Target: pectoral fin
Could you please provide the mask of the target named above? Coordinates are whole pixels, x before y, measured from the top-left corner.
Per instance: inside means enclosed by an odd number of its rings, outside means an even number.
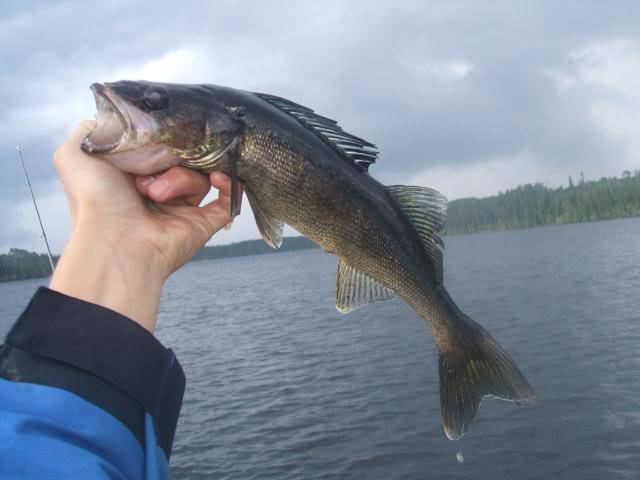
[[[242,195],[242,191],[240,182],[237,175],[236,160],[234,155],[230,160],[231,193],[230,212],[230,216],[232,219],[236,216],[240,214],[240,208]]]
[[[361,306],[377,301],[390,299],[394,297],[394,293],[364,273],[350,266],[341,258],[338,265],[337,281],[336,308],[342,313],[347,313]]]
[[[282,236],[284,227],[284,223],[276,219],[266,211],[256,198],[254,194],[245,188],[245,192],[254,215],[257,226],[265,242],[273,248],[279,248],[282,243]]]

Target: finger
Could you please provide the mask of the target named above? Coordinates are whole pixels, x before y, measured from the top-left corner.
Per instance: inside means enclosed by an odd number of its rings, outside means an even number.
[[[232,186],[230,177],[226,175],[221,172],[212,172],[210,176],[209,180],[214,187],[219,190],[219,198],[222,196],[228,197],[230,199],[232,190]],[[242,186],[243,185],[239,184],[239,205],[237,206],[241,207],[242,197]]]
[[[164,203],[179,199],[184,199],[189,205],[198,205],[207,194],[210,189],[209,181],[206,176],[192,170],[187,169],[183,167],[176,166],[169,169],[161,174],[149,177],[138,177],[136,180],[136,185],[141,193],[145,194],[154,201]]]
[[[75,127],[72,133],[63,144],[58,147],[53,158],[55,167],[59,170],[64,163],[68,162],[70,156],[69,153],[74,152],[80,152],[80,146],[85,137],[95,128],[96,124],[95,120],[84,120]],[[63,159],[67,159],[64,162]]]
[[[209,238],[232,220],[229,214],[230,206],[230,198],[224,196],[216,200],[212,201],[201,207],[195,207],[182,205],[158,204],[157,206],[159,210],[171,216],[189,216],[192,222],[199,226],[200,230],[204,233],[206,238],[201,238],[203,245]]]
[[[218,189],[221,195],[225,196],[230,197],[231,193],[231,181],[230,177],[225,174],[221,172],[214,172],[210,174],[209,178],[211,185]]]
[[[69,137],[65,143],[67,143],[79,148],[80,144],[84,139],[91,131],[95,129],[97,122],[91,119],[87,119],[82,121],[78,123]]]
[[[135,185],[137,190],[141,194],[148,197],[148,193],[149,187],[157,177],[157,175],[135,175]]]
[[[226,196],[223,196],[218,199],[209,203],[202,207],[200,209],[208,231],[210,236],[213,235],[226,225],[230,223],[232,219],[230,215],[230,198]]]

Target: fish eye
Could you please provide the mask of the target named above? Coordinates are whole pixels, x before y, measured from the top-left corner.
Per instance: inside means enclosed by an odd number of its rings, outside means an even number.
[[[169,95],[166,89],[160,86],[150,86],[146,88],[143,97],[143,101],[147,107],[153,110],[158,110],[163,109],[167,107],[169,103]]]

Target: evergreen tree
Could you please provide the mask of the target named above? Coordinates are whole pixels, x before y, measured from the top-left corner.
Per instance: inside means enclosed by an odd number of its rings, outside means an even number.
[[[8,281],[47,276],[51,274],[51,268],[47,254],[39,254],[21,249],[11,248],[7,254],[0,254],[0,281]],[[58,261],[58,257],[54,257],[54,263]]]
[[[586,181],[581,173],[580,183],[576,186],[570,176],[568,188],[560,187],[552,190],[541,184],[526,184],[492,197],[459,199],[449,203],[448,210],[447,233],[452,234],[472,233],[482,231],[535,227],[542,225],[592,221],[634,216],[640,216],[640,171],[636,170],[632,175],[630,171],[625,171],[622,178],[602,178],[597,181]]]

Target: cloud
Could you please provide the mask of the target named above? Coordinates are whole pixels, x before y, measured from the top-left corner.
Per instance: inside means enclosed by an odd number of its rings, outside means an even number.
[[[623,39],[615,39],[606,41],[597,41],[569,53],[571,61],[566,70],[546,72],[554,81],[564,97],[587,91],[589,95],[585,100],[585,116],[590,119],[609,147],[610,154],[591,168],[591,176],[605,176],[619,173],[626,169],[634,170],[640,168],[640,83],[636,81],[640,76],[640,42]]]
[[[45,252],[45,248],[38,221],[30,195],[25,184],[23,193],[11,207],[10,221],[0,238],[0,252],[5,251],[12,247],[24,248],[33,251]],[[35,192],[38,207],[48,239],[53,253],[61,253],[71,231],[71,219],[67,209],[66,200],[57,180],[53,180],[42,192]]]
[[[585,5],[581,1],[549,2],[409,2],[379,1],[366,2],[242,2],[156,1],[151,9],[146,2],[117,0],[113,2],[12,2],[0,13],[0,176],[0,221],[11,226],[0,235],[0,244],[25,241],[24,231],[37,235],[37,228],[16,221],[16,210],[30,216],[23,206],[23,190],[12,147],[22,144],[37,193],[61,210],[50,213],[52,235],[62,241],[67,224],[60,190],[50,160],[54,149],[77,121],[93,114],[94,106],[88,87],[93,82],[126,78],[195,83],[215,83],[285,96],[338,120],[346,130],[376,143],[383,154],[371,173],[384,181],[436,183],[451,196],[490,194],[523,182],[540,181],[555,184],[583,170],[588,178],[619,174],[621,170],[638,168],[640,161],[638,63],[640,3],[631,1]],[[231,241],[258,234],[246,212],[229,233],[222,234],[213,241]]]
[[[550,170],[542,167],[539,160],[529,151],[525,149],[515,155],[458,165],[443,165],[426,169],[411,176],[408,180],[407,184],[426,186],[438,190],[450,200],[466,197],[481,197],[495,194],[525,183],[544,183],[550,186],[557,186],[566,182],[566,175],[559,169]]]
[[[459,60],[454,60],[449,62],[444,65],[445,70],[454,76],[459,78],[467,76],[473,69],[473,65],[467,62]]]
[[[563,72],[554,71],[550,70],[543,73],[552,80],[555,84],[559,91],[563,91],[568,88],[572,86],[576,83],[576,79],[573,75]]]

